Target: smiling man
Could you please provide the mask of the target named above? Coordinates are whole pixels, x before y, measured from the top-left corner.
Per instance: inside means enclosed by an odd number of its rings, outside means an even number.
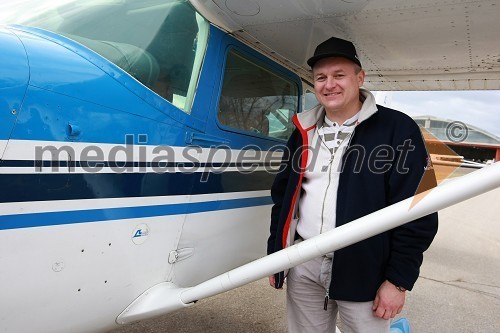
[[[419,127],[411,118],[400,112],[377,105],[373,95],[362,87],[365,75],[353,43],[333,37],[319,45],[308,62],[313,72],[315,94],[319,102],[318,106],[297,115],[294,121],[297,128],[289,139],[281,170],[276,177],[272,189],[273,207],[267,253],[272,253],[306,239],[313,237],[414,195],[427,167],[428,156]],[[403,309],[406,290],[411,290],[418,277],[424,251],[429,247],[437,231],[437,214],[431,214],[397,228],[292,268],[289,272],[279,272],[269,278],[271,286],[280,289],[287,276],[287,315],[289,332],[335,332],[337,314],[342,322],[343,332],[389,333],[391,320]]]

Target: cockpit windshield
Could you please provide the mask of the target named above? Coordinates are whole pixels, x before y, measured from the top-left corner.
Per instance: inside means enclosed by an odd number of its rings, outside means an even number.
[[[88,0],[84,1],[72,0],[46,1],[34,0],[3,1],[0,5],[0,24],[17,24],[39,28],[60,34],[86,46],[120,67],[155,92],[180,108],[187,111],[191,104],[208,37],[208,23],[184,0]]]

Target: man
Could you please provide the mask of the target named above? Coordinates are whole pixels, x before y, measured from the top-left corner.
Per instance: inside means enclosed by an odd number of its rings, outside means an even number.
[[[375,104],[374,96],[362,87],[365,75],[353,44],[348,41],[333,37],[319,45],[307,63],[312,67],[315,93],[319,106],[295,116],[294,123],[297,128],[289,139],[281,168],[272,187],[273,207],[271,217],[271,234],[268,241],[268,253],[272,253],[400,201],[416,194],[425,171],[432,172],[428,167],[428,156],[419,127],[411,118],[399,112]],[[411,290],[418,276],[424,252],[430,245],[437,231],[437,214],[432,214],[293,268],[287,274],[287,312],[289,332],[335,332],[337,313],[341,319],[343,332],[389,333],[391,321],[403,308],[406,290]],[[269,277],[270,283],[274,288],[282,288],[286,272],[281,272]]]

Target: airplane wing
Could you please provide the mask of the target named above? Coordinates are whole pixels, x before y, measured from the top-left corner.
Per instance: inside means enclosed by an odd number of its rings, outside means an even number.
[[[500,163],[496,163],[480,170],[450,181],[439,186],[360,218],[349,223],[239,267],[189,288],[180,288],[170,282],[161,283],[153,287],[141,295],[124,311],[117,318],[118,323],[124,324],[149,318],[193,305],[196,301],[219,294],[255,281],[270,275],[277,271],[288,269],[319,256],[332,252],[403,224],[407,222],[440,210],[494,189],[500,186]]]
[[[283,56],[286,65],[310,78],[310,69],[306,61],[319,43],[332,36],[344,38],[354,42],[366,73],[365,86],[372,90],[485,90],[500,89],[500,43],[496,42],[500,24],[500,2],[489,0],[448,0],[444,1],[424,0],[333,0],[329,1],[279,0],[268,1],[260,0],[241,1],[237,0],[190,0],[192,4],[211,21],[244,40],[254,47],[278,59]]]

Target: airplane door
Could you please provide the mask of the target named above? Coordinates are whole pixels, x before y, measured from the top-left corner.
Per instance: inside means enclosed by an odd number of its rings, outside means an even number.
[[[184,286],[193,285],[266,254],[266,242],[268,235],[270,210],[272,205],[270,188],[281,160],[283,147],[294,128],[292,117],[300,108],[301,81],[297,76],[258,53],[239,43],[230,36],[226,36],[222,41],[218,66],[214,66],[212,76],[220,79],[215,85],[205,133],[211,142],[203,146],[201,163],[207,168],[194,185],[191,200],[200,204],[197,212],[187,214],[178,248],[179,259],[173,266],[172,282]]]
[[[3,27],[0,31],[0,38],[2,45],[2,52],[0,52],[0,146],[0,159],[3,155],[9,138],[18,115],[21,110],[22,103],[27,87],[29,79],[29,71],[28,60],[23,46],[19,39],[11,32]]]

